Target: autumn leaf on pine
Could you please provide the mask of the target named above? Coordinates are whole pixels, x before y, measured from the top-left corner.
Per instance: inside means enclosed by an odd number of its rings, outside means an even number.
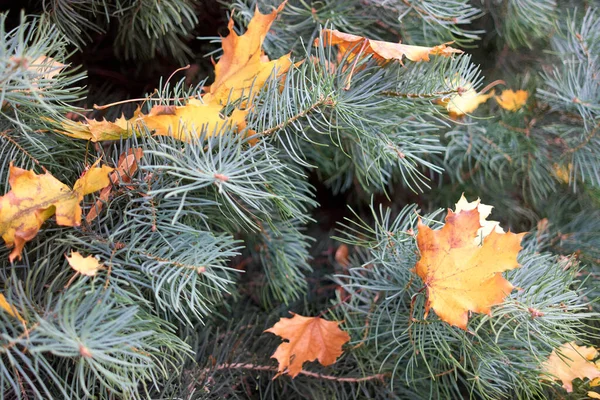
[[[215,66],[215,82],[206,89],[206,93],[199,99],[190,99],[186,104],[179,106],[155,106],[146,114],[141,113],[139,108],[131,119],[122,117],[113,122],[86,119],[85,123],[69,121],[62,122],[58,132],[71,137],[96,142],[131,137],[143,129],[147,129],[152,135],[173,137],[182,141],[189,142],[199,137],[203,129],[209,137],[229,128],[239,132],[246,128],[246,119],[251,106],[251,99],[247,99],[228,115],[223,114],[223,108],[228,102],[234,103],[250,93],[250,88],[255,94],[259,91],[275,70],[278,75],[285,73],[291,65],[289,54],[273,61],[269,61],[262,51],[262,45],[271,25],[286,3],[282,4],[270,14],[262,14],[257,10],[250,22],[246,33],[240,36],[233,31],[233,19],[229,23],[230,34],[222,40],[223,54]],[[247,135],[254,134],[248,130]]]
[[[412,61],[430,61],[430,55],[448,57],[458,53],[463,53],[463,51],[447,46],[448,43],[432,47],[427,47],[410,45],[374,40],[360,36],[342,32],[334,29],[323,29],[322,36],[323,42],[322,44],[319,38],[315,39],[315,45],[319,45],[330,46],[337,45],[341,52],[345,53],[349,52],[353,55],[359,55],[363,57],[370,55],[375,59],[382,62],[394,60],[402,62],[404,57]]]
[[[501,92],[500,96],[494,96],[497,103],[504,109],[510,111],[517,111],[523,107],[526,103],[528,98],[528,92],[524,90],[520,90],[514,91],[510,89]]]
[[[592,347],[579,346],[572,342],[561,345],[558,349],[554,349],[547,360],[542,365],[545,377],[549,375],[556,380],[560,380],[564,389],[568,392],[573,392],[572,381],[578,378],[593,380],[600,377],[600,368],[598,364],[591,361],[598,357],[598,351]]]
[[[82,211],[80,205],[84,195],[100,190],[110,183],[108,175],[114,170],[107,166],[90,168],[82,177],[78,179],[72,189],[55,178],[47,171],[43,174],[39,174],[13,166],[11,162],[9,173],[9,182],[11,190],[0,198],[0,234],[4,240],[7,247],[13,249],[9,256],[10,261],[21,258],[21,254],[26,242],[32,240],[36,235],[44,222],[54,214],[58,224],[64,226],[76,226],[80,224]]]
[[[0,309],[4,310],[4,312],[17,319],[22,323],[26,323],[24,319],[19,313],[14,306],[9,303],[4,295],[5,294],[0,293]]]
[[[126,153],[122,153],[119,157],[117,167],[110,175],[110,180],[112,184],[105,187],[101,190],[95,205],[91,208],[86,217],[86,221],[89,222],[96,218],[103,208],[104,203],[109,200],[112,191],[112,185],[116,185],[121,181],[124,183],[131,183],[131,177],[138,171],[138,164],[142,157],[143,153],[142,148],[132,148]]]
[[[97,258],[91,255],[83,257],[78,251],[72,252],[70,258],[69,256],[65,256],[71,268],[77,272],[83,275],[90,276],[90,277],[95,276],[98,271],[102,266]]]
[[[432,307],[440,319],[452,325],[467,330],[469,311],[481,313],[491,314],[491,307],[501,303],[512,290],[514,286],[502,277],[501,272],[519,267],[517,256],[521,248],[520,243],[525,233],[515,234],[510,232],[502,234],[492,230],[480,246],[474,241],[481,227],[479,210],[475,208],[471,210],[455,213],[449,209],[443,229],[434,231],[419,220],[417,242],[421,257],[415,267],[415,272],[423,280],[427,293],[426,316]]]
[[[323,366],[332,365],[343,352],[342,347],[351,337],[339,328],[339,322],[326,320],[319,317],[306,317],[293,313],[293,318],[281,318],[272,328],[265,330],[281,337],[286,341],[280,344],[272,356],[279,361],[278,372],[274,379],[285,372],[293,378],[300,373],[304,362],[318,360]]]
[[[154,135],[174,137],[179,140],[189,142],[198,137],[204,127],[208,136],[212,136],[214,133],[219,134],[224,127],[229,127],[233,126],[237,131],[243,130],[246,125],[246,118],[248,110],[235,109],[229,117],[222,114],[222,110],[223,106],[214,101],[208,103],[195,99],[190,99],[185,106],[174,106],[170,107],[160,106],[153,107],[148,114],[138,118],[134,123],[139,127],[144,126]]]
[[[257,93],[264,85],[275,70],[277,75],[285,74],[292,64],[289,53],[271,62],[262,50],[264,40],[273,22],[287,3],[283,2],[279,7],[268,14],[261,14],[257,7],[245,33],[240,36],[233,30],[234,22],[231,18],[228,25],[229,34],[222,39],[223,54],[215,66],[215,82],[206,89],[207,93],[204,97],[205,101],[223,105],[229,101],[236,101],[249,94],[251,89],[253,93]]]
[[[469,114],[476,110],[479,106],[487,101],[494,94],[484,94],[476,92],[470,84],[463,88],[456,94],[447,99],[442,100],[441,104],[445,106],[448,111],[450,116],[455,118],[465,116],[463,115]]]
[[[62,128],[57,131],[72,138],[88,140],[94,142],[109,140],[117,140],[131,137],[134,133],[132,129],[134,122],[143,116],[139,108],[135,112],[133,118],[128,120],[123,115],[113,122],[105,120],[99,121],[92,119],[86,119],[85,123],[66,120],[60,123]]]

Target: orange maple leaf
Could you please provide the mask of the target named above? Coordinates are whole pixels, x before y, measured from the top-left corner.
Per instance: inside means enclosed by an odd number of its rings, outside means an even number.
[[[324,29],[322,35],[323,41],[325,46],[337,45],[343,53],[350,52],[355,55],[365,56],[372,55],[374,59],[385,62],[391,60],[396,60],[401,62],[404,57],[412,61],[430,61],[430,55],[449,57],[457,53],[463,53],[463,51],[447,46],[448,43],[432,47],[428,47],[409,45],[373,40],[360,36],[346,33],[331,29]],[[319,37],[315,41],[315,46],[320,44]]]
[[[415,267],[415,271],[425,284],[427,291],[426,315],[432,307],[440,319],[450,324],[466,330],[469,311],[491,314],[491,307],[502,302],[513,289],[513,285],[502,277],[501,272],[519,267],[517,256],[521,248],[520,243],[525,233],[520,234],[491,232],[484,238],[481,247],[474,241],[481,226],[478,208],[455,213],[449,210],[443,229],[434,231],[419,220],[417,242],[421,257]]]
[[[45,221],[56,213],[57,224],[64,226],[79,226],[82,212],[80,203],[85,195],[100,190],[110,183],[108,174],[114,170],[107,166],[90,168],[82,177],[78,179],[72,189],[58,180],[48,172],[39,175],[34,172],[15,167],[11,163],[9,171],[9,183],[12,189],[0,198],[0,233],[8,248],[14,248],[8,257],[12,261],[20,257],[26,242],[34,238]]]
[[[292,64],[289,53],[276,60],[270,61],[262,51],[263,42],[272,24],[287,2],[285,0],[280,6],[269,14],[263,14],[256,8],[255,13],[249,24],[246,32],[240,36],[233,30],[234,20],[230,19],[228,26],[229,32],[228,36],[222,38],[223,55],[215,65],[215,79],[213,84],[208,87],[204,99],[209,102],[213,100],[222,105],[227,103],[228,99],[234,101],[249,95],[251,89],[254,94],[261,89],[274,71],[278,75],[285,74]]]
[[[573,388],[572,384],[573,380],[578,378],[583,379],[587,378],[591,380],[596,378],[600,378],[600,366],[592,361],[599,356],[598,351],[592,347],[579,346],[572,342],[561,345],[558,349],[554,349],[547,360],[543,363],[542,367],[545,375],[551,375],[556,380],[560,380],[564,389],[568,392],[572,392]]]
[[[272,356],[279,362],[278,372],[274,379],[284,373],[288,373],[293,379],[300,373],[304,362],[318,360],[323,366],[332,365],[343,352],[342,347],[350,338],[349,334],[343,331],[339,327],[340,322],[332,321],[327,321],[319,317],[306,317],[292,313],[293,318],[281,318],[272,328],[265,330],[281,337],[287,341],[280,344]]]

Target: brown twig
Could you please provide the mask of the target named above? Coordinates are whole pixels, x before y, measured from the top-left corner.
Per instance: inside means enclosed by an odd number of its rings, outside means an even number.
[[[301,370],[298,374],[314,378],[334,381],[339,382],[355,383],[376,380],[383,381],[389,374],[378,374],[361,377],[341,377],[330,375],[326,375],[305,370]],[[250,364],[252,363],[232,363],[228,364],[224,363],[211,368],[202,369],[201,374],[205,375],[214,370],[239,369],[244,369],[258,371],[265,371],[277,373],[278,372],[277,368],[269,366]]]

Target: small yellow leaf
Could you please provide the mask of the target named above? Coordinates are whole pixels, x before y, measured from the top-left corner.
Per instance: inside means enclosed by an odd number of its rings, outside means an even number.
[[[600,399],[600,393],[595,392],[591,391],[588,391],[587,394],[588,397],[594,399]]]
[[[459,117],[471,113],[477,109],[479,105],[485,103],[493,94],[478,94],[470,85],[463,91],[453,96],[446,100],[442,101],[449,113],[453,117]]]
[[[560,182],[567,184],[569,183],[571,174],[572,172],[573,164],[571,163],[565,166],[566,165],[560,165],[554,162],[553,166],[553,170],[555,175]]]
[[[18,319],[20,322],[25,323],[25,321],[23,317],[18,313],[14,306],[13,306],[9,303],[8,302],[5,297],[1,292],[0,295],[0,308],[10,315]]]
[[[560,380],[564,389],[569,393],[573,391],[572,381],[578,378],[583,379],[587,378],[592,380],[600,377],[600,369],[592,360],[598,357],[598,351],[592,347],[579,346],[572,342],[561,345],[558,349],[554,349],[547,360],[543,363],[542,367],[545,374],[553,376],[555,380]]]
[[[75,251],[71,253],[71,257],[65,256],[69,263],[72,268],[77,272],[90,277],[95,276],[98,271],[102,266],[97,258],[91,255],[84,258],[80,253]]]
[[[510,89],[501,92],[501,96],[495,96],[497,103],[503,108],[510,111],[517,111],[525,105],[527,101],[528,97],[528,92],[524,90],[517,90],[516,92]]]

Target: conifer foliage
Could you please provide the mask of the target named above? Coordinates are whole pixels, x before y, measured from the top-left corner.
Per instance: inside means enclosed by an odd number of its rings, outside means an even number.
[[[590,1],[351,0],[198,2],[190,0],[45,0],[0,13],[0,379],[0,399],[141,399],[152,398],[411,399],[600,398],[599,284],[600,262],[600,10]],[[126,99],[116,86],[95,87],[87,76],[99,70],[83,60],[110,42],[107,53],[141,75],[154,63],[175,67],[148,92]],[[222,36],[193,38],[215,8],[223,17]]]

